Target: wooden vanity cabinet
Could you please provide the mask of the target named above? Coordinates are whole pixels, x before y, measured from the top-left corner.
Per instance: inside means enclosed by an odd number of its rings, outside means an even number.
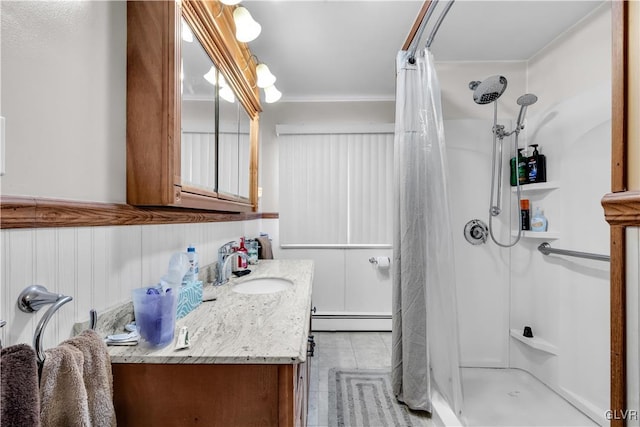
[[[114,402],[118,426],[181,426],[206,426],[210,427],[255,426],[293,427],[306,426],[309,369],[308,362],[296,364],[264,365],[170,364],[148,364],[144,363],[112,364],[114,383]]]

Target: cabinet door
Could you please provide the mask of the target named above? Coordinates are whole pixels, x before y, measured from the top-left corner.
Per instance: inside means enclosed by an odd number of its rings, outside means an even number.
[[[180,2],[170,1],[129,1],[127,7],[127,203],[140,206],[169,206],[235,212],[250,211],[257,206],[257,159],[259,99],[255,78],[255,61],[247,46],[236,41],[233,31],[233,8],[220,3],[184,0]],[[229,125],[232,133],[221,141],[219,131],[227,127],[227,110],[220,111],[227,101],[230,105]],[[219,122],[221,114],[225,121],[224,126]]]
[[[198,39],[192,35],[191,31],[186,21],[182,18],[182,53],[181,102],[181,128],[180,151],[181,165],[180,169],[181,185],[198,188],[206,191],[213,192],[217,191],[217,147],[216,143],[217,95],[216,91],[217,87],[218,70]]]
[[[293,370],[297,375],[296,381],[295,402],[295,425],[302,427],[307,426],[308,400],[309,370],[309,363],[307,358],[307,362],[296,365],[296,369]]]

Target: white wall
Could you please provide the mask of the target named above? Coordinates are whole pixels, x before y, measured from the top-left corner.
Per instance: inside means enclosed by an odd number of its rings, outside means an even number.
[[[491,183],[492,119],[485,117],[485,119],[460,119],[444,121],[448,163],[451,167],[449,171],[449,189],[452,217],[451,221],[453,233],[460,342],[460,357],[462,366],[509,367],[509,339],[505,332],[509,327],[509,250],[498,247],[490,241],[481,245],[471,245],[464,237],[463,232],[466,222],[477,219],[489,225],[489,203]],[[496,237],[506,244],[514,238],[510,235],[510,188],[508,184],[503,188],[503,214],[493,220]],[[509,122],[501,121],[509,128]],[[474,106],[472,99],[467,100]]]
[[[493,105],[479,105],[475,103],[468,85],[472,81],[482,80],[493,75],[506,76],[508,82],[507,89],[498,101],[498,121],[509,129],[518,112],[517,98],[526,91],[526,62],[510,62],[437,62],[436,66],[441,86],[445,132],[449,170],[449,183],[455,256],[461,362],[463,366],[505,367],[509,365],[509,339],[505,333],[509,328],[509,251],[490,242],[484,245],[474,246],[466,241],[463,234],[465,224],[472,219],[478,219],[488,224],[491,181],[491,167],[493,112]],[[503,188],[503,214],[494,219],[495,234],[501,242],[506,243],[513,239],[510,234],[511,216],[510,190],[508,184]],[[513,150],[513,140],[507,137],[504,142],[504,161],[508,162]],[[503,178],[508,182],[508,168],[503,168]]]
[[[504,75],[508,81],[507,88],[498,101],[499,117],[507,117],[511,118],[518,115],[519,107],[516,102],[517,98],[523,94],[526,89],[526,61],[481,62],[477,61],[466,62],[462,61],[446,62],[436,62],[438,77],[442,90],[443,115],[445,119],[493,119],[493,104],[479,105],[473,101],[473,92],[468,85],[470,81],[481,81],[492,75]]]
[[[2,194],[34,196],[121,203],[126,201],[125,127],[126,117],[126,2],[96,1],[47,2],[1,1],[0,5],[2,82],[1,115],[6,118],[6,175],[1,178]]]
[[[540,100],[528,109],[527,144],[538,143],[547,157],[547,179],[558,183],[559,189],[530,197],[532,208],[543,207],[549,222],[549,231],[559,232],[559,239],[550,242],[554,247],[605,254],[609,254],[609,231],[600,203],[602,196],[610,191],[611,75],[611,25],[610,4],[606,3],[581,23],[553,42],[528,62],[528,91],[537,95]],[[521,330],[525,324],[532,327],[534,335],[558,347],[558,356],[546,354],[513,340],[511,344],[511,365],[530,371],[600,423],[605,423],[604,415],[609,403],[609,263],[558,256],[543,257],[536,249],[541,240],[527,240],[511,250],[511,328]]]

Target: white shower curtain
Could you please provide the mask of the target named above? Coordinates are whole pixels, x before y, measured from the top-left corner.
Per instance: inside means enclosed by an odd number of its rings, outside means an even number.
[[[434,388],[445,398],[456,414],[462,415],[462,392],[459,364],[459,348],[452,233],[448,198],[446,157],[439,83],[436,74],[431,51],[416,52],[415,64],[408,63],[408,52],[400,51],[397,57],[396,114],[394,150],[394,240],[392,381],[396,397],[413,409],[432,412],[432,395]]]

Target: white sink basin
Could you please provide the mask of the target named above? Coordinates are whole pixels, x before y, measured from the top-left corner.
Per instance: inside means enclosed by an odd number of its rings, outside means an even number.
[[[290,280],[279,278],[256,278],[254,279],[250,279],[233,286],[231,291],[244,294],[267,294],[279,292],[290,288],[293,284]]]

